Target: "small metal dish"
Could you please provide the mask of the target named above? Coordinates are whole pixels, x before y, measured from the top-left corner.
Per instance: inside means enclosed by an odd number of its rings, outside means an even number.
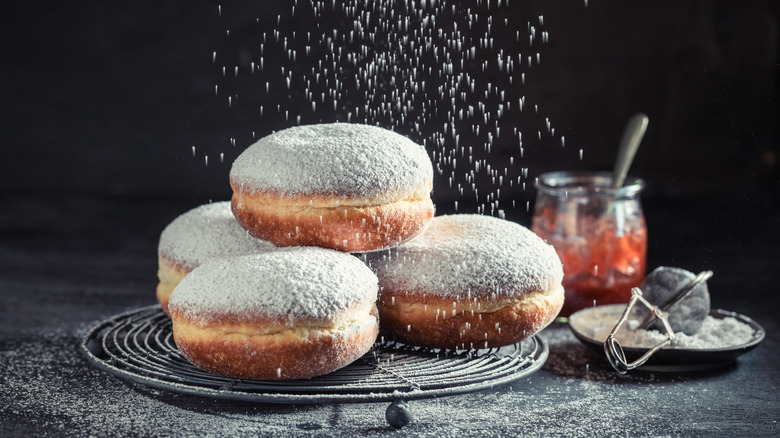
[[[753,330],[753,337],[747,342],[743,344],[726,348],[707,349],[663,348],[655,352],[645,363],[638,367],[639,370],[658,372],[677,372],[700,371],[715,369],[727,366],[735,362],[737,358],[755,348],[765,338],[765,331],[758,323],[746,316],[725,310],[713,309],[709,313],[713,318],[722,319],[729,317],[733,317],[739,321],[750,326]],[[613,327],[623,314],[627,305],[621,304],[590,307],[579,311],[569,316],[569,326],[575,336],[585,344],[603,356],[605,339],[597,339],[593,337],[593,327]],[[648,352],[650,348],[622,346],[625,356],[630,361],[639,359]]]

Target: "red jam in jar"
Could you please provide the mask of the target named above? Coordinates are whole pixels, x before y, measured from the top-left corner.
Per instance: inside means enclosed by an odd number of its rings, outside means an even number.
[[[627,179],[625,186],[618,188],[611,188],[612,174],[602,173],[551,172],[540,175],[535,184],[538,190],[531,229],[555,248],[563,264],[565,296],[564,307],[559,316],[567,316],[580,309],[596,305],[626,303],[630,300],[632,288],[640,285],[645,276],[647,245],[647,228],[639,200],[645,182],[640,179]]]

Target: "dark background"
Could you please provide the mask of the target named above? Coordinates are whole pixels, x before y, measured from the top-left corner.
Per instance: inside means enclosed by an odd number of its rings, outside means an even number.
[[[71,194],[105,196],[186,196],[203,200],[227,194],[226,176],[230,160],[251,142],[250,131],[260,136],[296,123],[277,118],[269,108],[279,103],[304,116],[302,122],[333,121],[342,116],[323,104],[314,115],[288,96],[284,86],[277,87],[267,96],[260,92],[266,77],[245,74],[247,59],[256,60],[262,31],[271,32],[279,13],[288,24],[278,27],[289,35],[290,26],[315,30],[301,1],[296,16],[290,19],[289,5],[274,6],[267,2],[224,5],[221,17],[216,2],[180,4],[142,1],[129,3],[80,2],[68,5],[43,2],[18,2],[5,8],[2,28],[2,104],[3,150],[0,186],[1,196],[46,196]],[[509,7],[494,8],[496,48],[526,52],[526,22],[549,32],[549,43],[534,46],[542,52],[541,63],[528,70],[525,86],[517,84],[507,94],[522,95],[542,109],[537,117],[527,108],[510,123],[524,130],[527,153],[522,162],[532,176],[551,169],[610,169],[624,123],[634,112],[643,111],[650,116],[650,126],[632,172],[649,180],[648,197],[740,196],[766,202],[778,200],[777,102],[778,44],[778,9],[776,1],[694,1],[626,2],[601,0],[544,2],[514,0]],[[540,142],[545,152],[531,153],[541,116],[550,118],[558,136],[566,135],[566,147]],[[291,64],[267,42],[264,75],[274,80],[280,65]],[[516,144],[508,133],[496,140],[496,155],[516,154]],[[499,23],[503,15],[520,24],[521,42],[514,44],[515,28],[502,34]],[[244,82],[222,78],[220,67],[241,65]],[[225,97],[234,92],[245,106],[228,107]],[[262,118],[254,105],[265,98],[266,110]],[[217,155],[225,150],[225,163],[219,167]],[[211,154],[210,166],[204,166],[202,154]],[[306,70],[302,55],[295,68]],[[397,130],[414,137],[412,130],[402,127]],[[212,51],[218,51],[218,62],[212,63]],[[544,15],[544,26],[538,26],[538,15]],[[437,123],[426,130],[441,131]],[[197,145],[197,160],[190,152]],[[222,87],[217,97],[214,85]]]
[[[352,30],[352,19],[327,7],[315,18],[305,2],[192,3],[138,1],[129,3],[79,2],[75,3],[17,2],[3,8],[2,43],[0,198],[0,237],[12,248],[30,241],[15,240],[21,235],[51,246],[86,245],[105,249],[140,248],[153,254],[160,230],[176,215],[202,203],[230,198],[227,176],[231,162],[253,139],[296,123],[295,114],[305,123],[344,121],[346,110],[365,104],[357,92],[342,100],[336,110],[327,102],[314,111],[297,86],[287,91],[280,66],[297,73],[311,71],[306,56],[291,62],[274,38],[274,30],[302,41],[305,30],[316,36],[332,28]],[[477,78],[477,89],[489,82],[506,90],[508,102],[525,95],[525,111],[508,110],[489,154],[482,151],[489,122],[480,136],[468,136],[470,122],[461,127],[460,146],[473,145],[476,157],[500,170],[514,156],[507,178],[517,184],[501,187],[500,206],[506,217],[528,225],[535,192],[531,182],[539,173],[551,170],[610,170],[624,123],[639,110],[649,114],[650,125],[631,172],[648,182],[643,198],[651,237],[649,267],[667,263],[698,271],[741,252],[759,251],[775,259],[780,213],[780,157],[777,144],[778,6],[775,1],[692,1],[627,2],[608,0],[546,2],[512,0],[509,6],[492,6],[494,49],[478,51],[492,65],[481,76],[475,64],[464,67]],[[457,200],[460,212],[476,212],[496,186],[482,168],[475,181],[481,193],[476,197],[467,189],[462,196],[447,185],[448,170],[436,180],[433,196],[439,213],[453,212]],[[508,85],[492,64],[497,50],[525,56],[541,52],[541,63],[517,69],[527,74],[525,83]],[[482,14],[470,37],[475,41],[486,31],[486,2],[453,2],[459,11],[440,14],[437,25],[448,30],[454,20],[467,35],[465,8]],[[412,122],[394,124],[379,116],[372,121],[423,142],[440,132],[446,117],[439,113],[415,130]],[[724,242],[719,250],[689,265],[687,249],[715,236]],[[547,43],[527,41],[530,25],[550,33]],[[247,75],[247,65],[258,58],[263,41],[264,71]],[[524,156],[520,158],[514,127],[524,134]],[[89,208],[101,202],[116,206],[93,213]],[[132,226],[110,222],[130,214]],[[437,78],[434,69],[427,90],[433,95]],[[377,97],[388,91],[381,83],[375,90]],[[240,76],[231,78],[232,67],[240,66]],[[548,120],[556,130],[551,136],[544,125]],[[686,213],[685,220],[674,221],[675,212]],[[398,50],[378,43],[374,50]],[[285,119],[275,106],[294,115]],[[459,169],[455,182],[464,181]],[[448,102],[437,106],[443,114]]]

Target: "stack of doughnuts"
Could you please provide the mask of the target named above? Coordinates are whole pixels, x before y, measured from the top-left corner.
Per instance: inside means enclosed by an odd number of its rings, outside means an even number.
[[[183,356],[202,370],[234,378],[267,379],[294,379],[318,376],[343,367],[368,352],[378,336],[378,278],[352,251],[371,251],[392,247],[411,239],[424,229],[434,214],[431,195],[433,167],[424,149],[401,135],[373,126],[337,123],[294,127],[269,135],[247,148],[234,162],[229,179],[234,192],[232,201],[201,206],[179,217],[163,230],[159,246],[158,301],[172,319],[174,340]]]
[[[337,123],[291,127],[258,140],[236,158],[229,174],[233,200],[203,206],[185,214],[166,227],[160,239],[158,300],[172,321],[174,339],[182,355],[202,370],[230,377],[256,379],[294,379],[314,377],[339,369],[367,353],[380,333],[404,343],[433,348],[476,349],[517,343],[542,329],[559,313],[563,300],[561,263],[553,249],[529,230],[510,221],[479,215],[435,216],[431,198],[433,166],[424,148],[400,135],[375,126]]]

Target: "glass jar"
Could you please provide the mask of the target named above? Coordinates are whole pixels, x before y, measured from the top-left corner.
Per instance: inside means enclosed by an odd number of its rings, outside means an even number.
[[[563,264],[565,296],[564,307],[559,316],[567,316],[580,309],[596,305],[626,303],[630,300],[632,288],[640,285],[646,274],[647,229],[639,198],[645,184],[643,180],[627,178],[625,185],[619,188],[611,188],[612,174],[607,172],[597,173],[551,172],[540,175],[535,184],[538,190],[531,229],[555,248]]]

